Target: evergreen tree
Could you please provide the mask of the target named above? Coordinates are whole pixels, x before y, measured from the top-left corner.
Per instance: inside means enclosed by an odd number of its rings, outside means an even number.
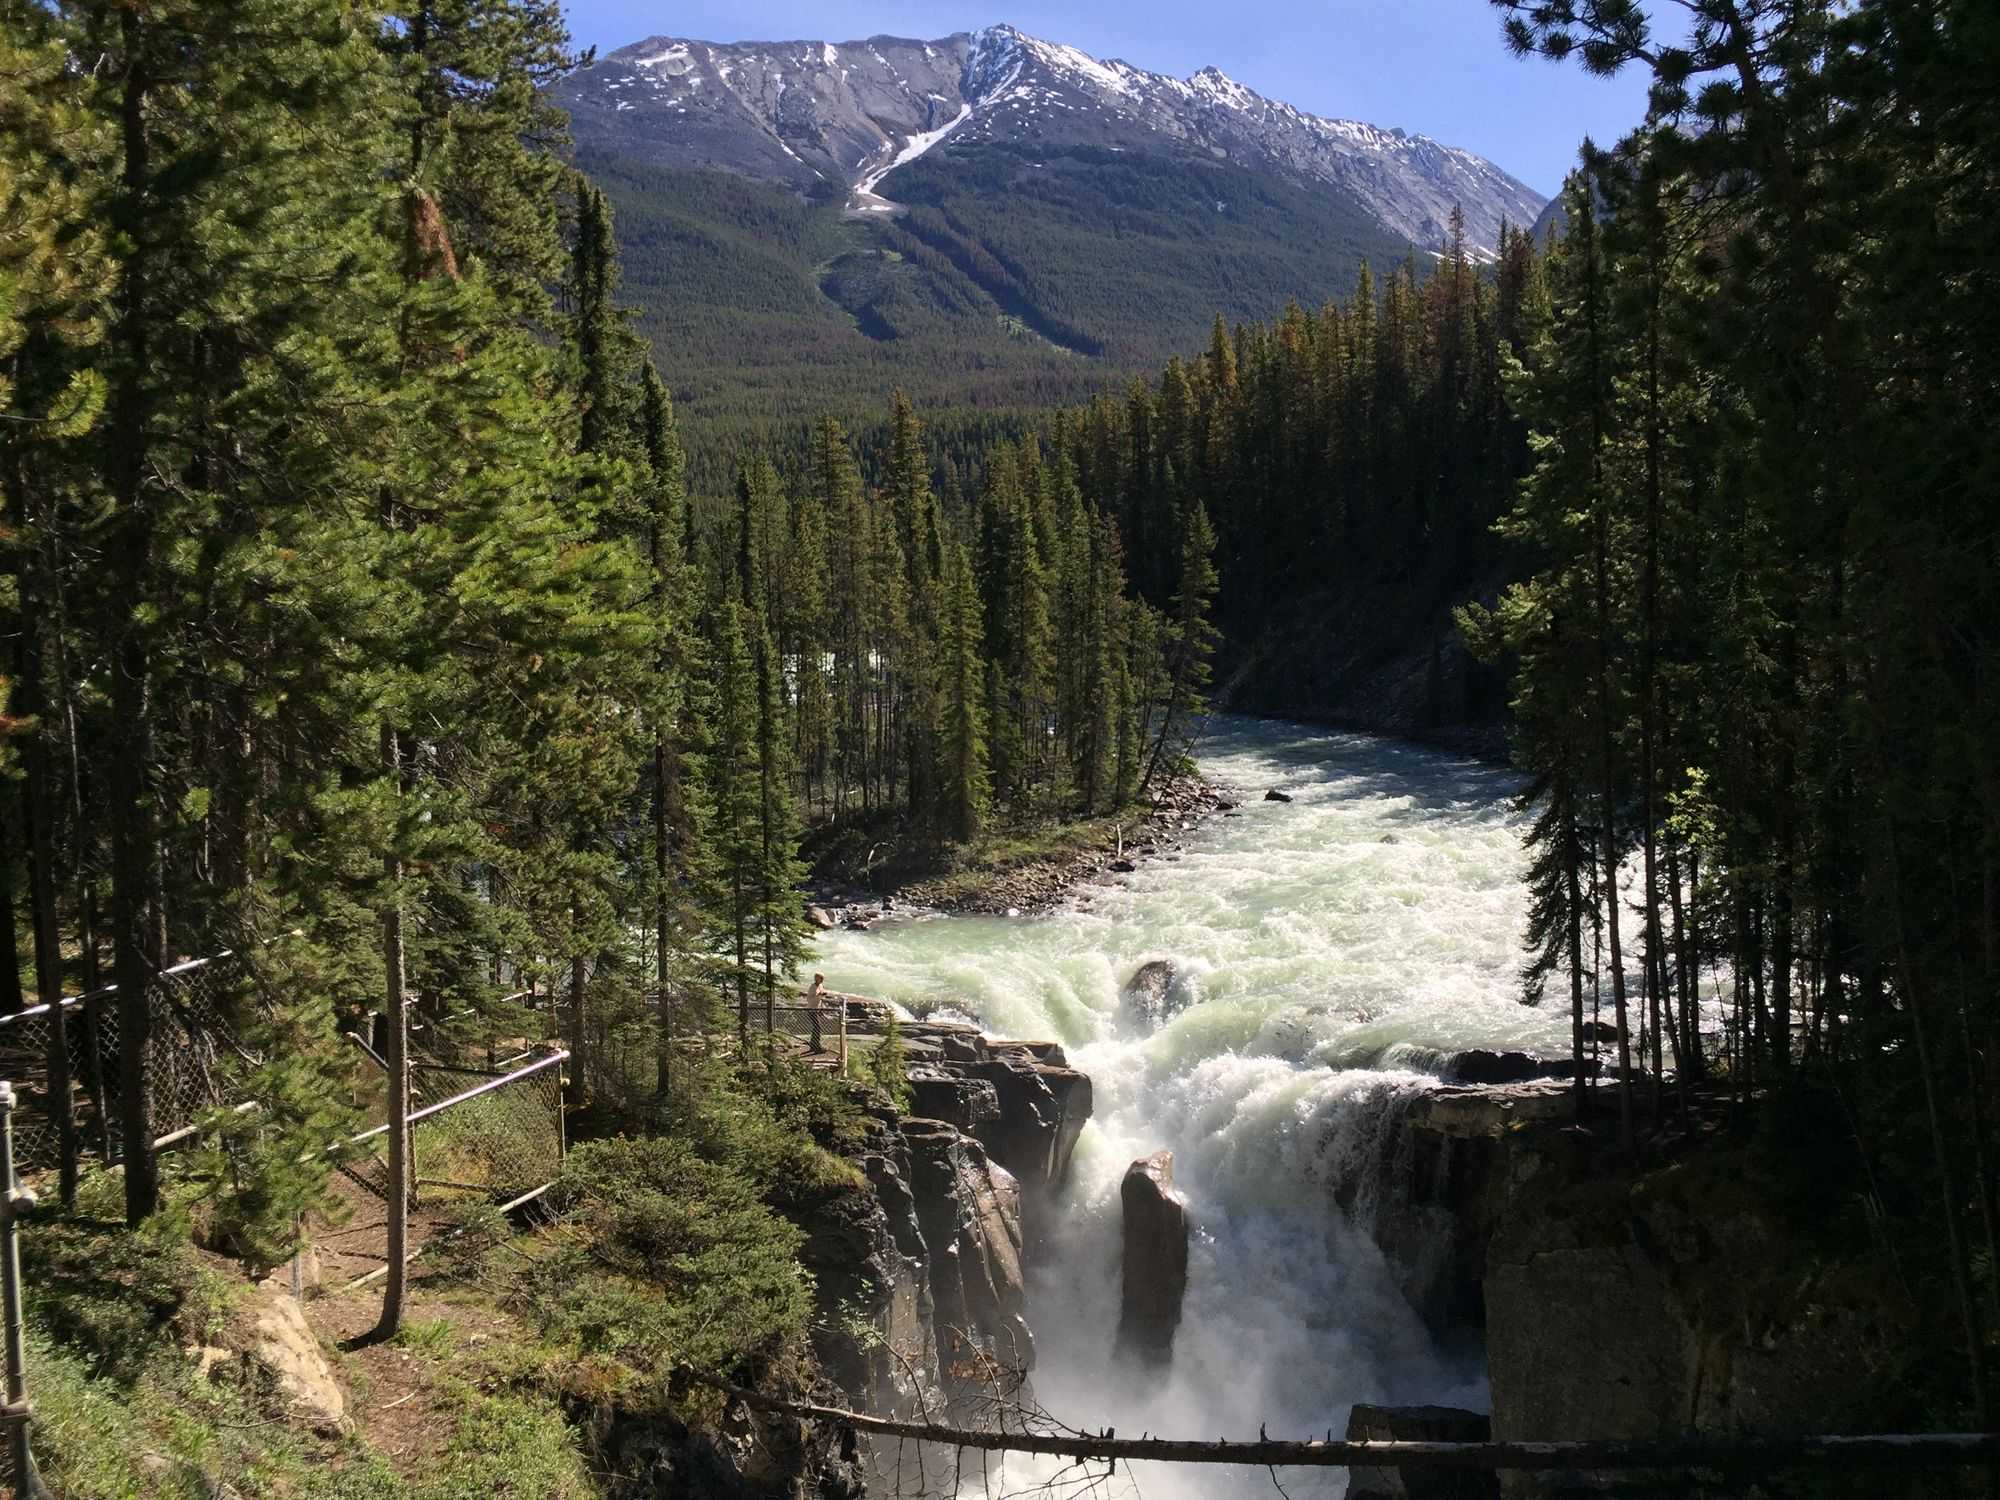
[[[705,941],[714,958],[713,972],[734,998],[739,1040],[748,1040],[750,990],[755,979],[760,910],[765,892],[765,776],[761,750],[762,708],[756,665],[745,637],[746,612],[739,602],[727,598],[714,606],[710,622],[712,719],[703,779],[710,818],[701,891]]]
[[[944,668],[944,702],[946,714],[941,737],[944,750],[941,803],[948,835],[964,842],[978,837],[988,816],[990,787],[987,760],[982,607],[968,558],[962,545],[946,550],[940,655]]]

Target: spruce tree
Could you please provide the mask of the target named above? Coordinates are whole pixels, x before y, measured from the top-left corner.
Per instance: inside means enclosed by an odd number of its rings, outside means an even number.
[[[943,666],[945,718],[940,739],[944,748],[941,803],[948,835],[963,842],[976,838],[984,827],[989,809],[990,787],[987,760],[986,684],[983,657],[982,603],[964,547],[956,545],[946,549],[940,655]]]
[[[766,892],[766,794],[762,749],[763,713],[757,667],[746,636],[747,610],[733,598],[714,605],[706,633],[710,643],[712,720],[704,768],[704,788],[710,817],[700,895],[706,945],[713,956],[712,971],[734,999],[739,1040],[747,1043],[760,911]]]

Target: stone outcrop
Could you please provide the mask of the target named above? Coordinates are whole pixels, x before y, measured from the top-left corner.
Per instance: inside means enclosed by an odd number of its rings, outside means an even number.
[[[906,1072],[912,1088],[912,1115],[944,1121],[977,1138],[992,1157],[1021,1183],[1033,1219],[1047,1196],[1066,1181],[1075,1144],[1092,1112],[1092,1086],[1088,1075],[1070,1067],[1060,1044],[1052,1041],[1017,1041],[988,1039],[975,1025],[938,1021],[903,1021],[898,1024],[907,1057]],[[882,1002],[855,996],[839,996],[847,1003],[850,1044],[866,1046],[885,1024],[889,1011]]]
[[[1091,1083],[1052,1042],[996,1042],[968,1024],[901,1021],[910,1110],[901,1114],[876,1093],[864,1147],[850,1154],[867,1179],[867,1189],[837,1195],[798,1216],[808,1238],[800,1258],[814,1274],[820,1307],[815,1342],[823,1366],[855,1405],[902,1416],[948,1417],[958,1396],[991,1397],[995,1385],[1024,1379],[1035,1358],[1024,1286],[1036,1215],[1050,1210],[1091,1107]],[[867,1047],[886,1024],[889,1011],[882,1003],[845,995],[851,1046]],[[917,1484],[918,1475],[893,1472],[899,1454],[885,1449],[873,1456],[877,1477],[890,1488]]]
[[[1033,1367],[1033,1340],[1026,1320],[1020,1186],[1012,1175],[992,1161],[979,1141],[942,1122],[909,1118],[901,1126],[910,1148],[916,1216],[929,1252],[928,1269],[939,1370],[946,1388],[986,1389],[991,1370],[1024,1373]]]
[[[1617,1147],[1616,1086],[1600,1086],[1594,1123],[1576,1125],[1571,1084],[1540,1082],[1490,1088],[1441,1088],[1424,1095],[1405,1116],[1400,1144],[1384,1156],[1373,1231],[1412,1302],[1440,1334],[1483,1329],[1496,1441],[1878,1430],[1914,1414],[1889,1415],[1908,1382],[1897,1373],[1912,1344],[1894,1266],[1877,1262],[1881,1252],[1784,1207],[1780,1194],[1744,1188],[1773,1174],[1759,1144],[1703,1125],[1697,1099],[1694,1130],[1673,1137],[1671,1159],[1635,1173]],[[1503,1475],[1507,1496],[1536,1497],[1598,1492],[1645,1493],[1652,1476]]]
[[[289,1289],[274,1279],[259,1284],[246,1311],[249,1360],[269,1374],[292,1407],[316,1426],[330,1430],[344,1427],[347,1417],[347,1399],[298,1301],[291,1296]]]
[[[1484,1085],[1510,1084],[1543,1079],[1574,1079],[1578,1070],[1574,1059],[1568,1056],[1556,1058],[1518,1050],[1497,1050],[1478,1048],[1453,1054],[1446,1063],[1443,1075],[1454,1083]],[[1586,1058],[1582,1069],[1587,1078],[1599,1071],[1597,1061]]]
[[[1364,1225],[1380,1245],[1404,1295],[1436,1334],[1446,1335],[1483,1324],[1485,1253],[1515,1189],[1547,1166],[1548,1154],[1573,1110],[1571,1084],[1541,1081],[1497,1087],[1445,1087],[1428,1091],[1411,1102],[1400,1126],[1378,1163],[1379,1181],[1370,1185],[1374,1214]],[[1535,1151],[1515,1152],[1508,1147],[1526,1129],[1542,1145]]]
[[[1495,1437],[1506,1441],[1564,1437],[1665,1438],[1689,1433],[1790,1435],[1861,1430],[1904,1430],[1892,1403],[1910,1383],[1900,1371],[1913,1343],[1893,1267],[1868,1243],[1829,1245],[1786,1219],[1768,1196],[1743,1193],[1744,1162],[1719,1145],[1710,1158],[1634,1177],[1615,1171],[1545,1173],[1504,1212],[1487,1251],[1483,1291]],[[1507,1494],[1538,1497],[1572,1492],[1562,1475],[1507,1475]],[[1625,1476],[1624,1484],[1640,1488],[1645,1476]]]
[[[1121,1357],[1143,1365],[1164,1366],[1170,1361],[1174,1337],[1181,1319],[1188,1269],[1188,1221],[1185,1197],[1173,1187],[1173,1152],[1164,1150],[1130,1163],[1121,1185],[1123,1232],[1121,1299],[1116,1348]]]
[[[1490,1439],[1492,1423],[1489,1416],[1461,1409],[1437,1406],[1392,1407],[1357,1404],[1352,1410],[1345,1436],[1350,1441],[1484,1442]],[[1356,1467],[1350,1470],[1347,1500],[1488,1500],[1498,1494],[1497,1475],[1436,1470]]]
[[[980,1137],[996,1159],[1014,1173],[1037,1201],[1066,1181],[1075,1144],[1092,1111],[1092,1085],[1088,1075],[1069,1067],[1059,1044],[1052,1042],[991,1043],[986,1057],[971,1067],[972,1076],[992,1084],[999,1102],[1000,1116],[985,1127]]]
[[[904,1416],[921,1410],[937,1383],[933,1306],[927,1270],[929,1252],[919,1228],[908,1146],[899,1133],[884,1122],[857,1161],[867,1179],[868,1189],[840,1194],[815,1206],[801,1221],[808,1236],[798,1258],[812,1274],[822,1311],[815,1343],[823,1367],[842,1390],[870,1403],[869,1409]],[[857,1315],[865,1322],[866,1330],[852,1326]]]

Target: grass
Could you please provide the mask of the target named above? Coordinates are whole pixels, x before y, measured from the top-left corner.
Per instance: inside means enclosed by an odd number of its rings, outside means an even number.
[[[290,1417],[279,1395],[252,1365],[230,1357],[205,1378],[194,1355],[199,1347],[233,1343],[233,1321],[247,1283],[193,1247],[184,1233],[185,1217],[171,1213],[139,1231],[127,1231],[103,1210],[116,1199],[117,1178],[93,1172],[81,1186],[78,1216],[39,1218],[23,1228],[29,1390],[34,1409],[32,1443],[45,1480],[63,1500],[196,1500],[226,1492],[251,1500],[451,1500],[471,1494],[514,1500],[580,1500],[596,1494],[578,1435],[547,1386],[523,1378],[519,1351],[490,1350],[471,1366],[457,1352],[451,1325],[444,1319],[412,1321],[397,1342],[415,1358],[440,1367],[427,1418],[447,1434],[421,1476],[405,1476],[356,1436],[319,1433]],[[364,1383],[356,1381],[356,1399],[368,1400]]]
[[[977,904],[996,884],[1041,866],[1067,863],[1114,848],[1121,825],[1129,831],[1136,826],[1137,815],[1129,810],[1121,814],[1002,830],[971,845],[951,845],[939,852],[934,873],[918,876],[904,891],[913,900],[947,909]]]
[[[833,1197],[864,1190],[860,1173],[836,1152],[857,1149],[869,1125],[849,1086],[784,1059],[759,1056],[716,1067],[678,1106],[665,1136],[585,1142],[573,1152],[551,1204],[559,1216],[536,1233],[512,1239],[475,1221],[458,1252],[441,1260],[393,1345],[331,1356],[347,1385],[353,1432],[319,1432],[293,1416],[265,1371],[231,1354],[203,1373],[200,1349],[248,1347],[241,1308],[248,1285],[229,1263],[196,1248],[189,1229],[201,1219],[191,1183],[172,1185],[173,1208],[136,1233],[118,1223],[119,1180],[101,1172],[85,1177],[76,1217],[47,1216],[24,1232],[33,1442],[46,1479],[63,1500],[193,1500],[222,1493],[253,1500],[579,1500],[606,1493],[623,1461],[599,1443],[631,1417],[707,1427],[720,1417],[719,1402],[705,1387],[674,1397],[667,1377],[678,1363],[803,1391],[812,1379],[813,1281],[797,1260],[805,1235],[792,1221]]]

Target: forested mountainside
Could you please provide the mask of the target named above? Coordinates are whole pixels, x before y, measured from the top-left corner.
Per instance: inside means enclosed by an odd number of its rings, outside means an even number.
[[[1519,367],[1545,309],[1544,254],[1523,230],[1505,229],[1490,269],[1479,266],[1459,234],[1431,265],[1412,257],[1385,267],[1380,281],[1365,267],[1355,295],[1309,312],[1294,302],[1278,320],[1225,327],[1218,318],[1202,353],[1170,359],[1157,380],[1136,380],[1120,399],[1102,395],[1058,423],[1089,493],[1110,498],[1141,596],[1164,601],[1176,586],[1178,518],[1197,505],[1213,520],[1221,580],[1216,619],[1224,635],[1220,696],[1230,705],[1413,733],[1496,730],[1505,708],[1504,675],[1470,660],[1449,615],[1452,605],[1496,589],[1520,556],[1491,533],[1531,460],[1527,428],[1510,407],[1505,372]],[[1491,732],[1477,741],[1491,753],[1501,745]]]
[[[1003,413],[1079,400],[1200,340],[1213,313],[1234,321],[1273,317],[1291,297],[1311,305],[1351,291],[1359,263],[1446,250],[1453,207],[1462,209],[1473,254],[1490,257],[1505,223],[1531,222],[1544,200],[1484,160],[1416,135],[1311,116],[1261,97],[1211,69],[1180,81],[998,28],[936,40],[714,45],[659,37],[619,49],[567,78],[553,94],[572,115],[580,162],[609,189],[618,210],[631,294],[649,336],[697,355],[673,376],[688,413],[697,490],[708,487],[708,450],[777,417],[797,427],[830,402],[849,421],[881,406],[899,383],[928,411],[965,405]]]

